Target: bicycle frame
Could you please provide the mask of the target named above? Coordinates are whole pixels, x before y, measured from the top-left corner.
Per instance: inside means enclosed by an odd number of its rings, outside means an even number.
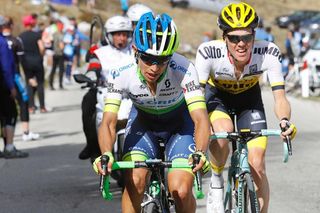
[[[231,166],[229,167],[227,185],[226,190],[226,194],[224,204],[225,209],[227,209],[227,205],[230,200],[231,198],[232,200],[232,194],[233,190],[238,193],[237,200],[237,208],[236,212],[244,212],[244,206],[241,204],[245,203],[243,202],[241,194],[244,193],[242,189],[243,189],[243,185],[246,180],[245,179],[245,174],[249,174],[251,175],[250,167],[248,161],[248,152],[246,144],[246,142],[241,140],[242,139],[238,138],[237,141],[233,141],[231,142],[236,143],[237,148],[233,151],[231,158]],[[255,190],[254,192],[254,196],[255,198],[254,203],[256,211],[259,212],[259,208],[258,201]],[[235,181],[234,186],[238,188],[233,189],[231,188],[232,184],[232,181]]]

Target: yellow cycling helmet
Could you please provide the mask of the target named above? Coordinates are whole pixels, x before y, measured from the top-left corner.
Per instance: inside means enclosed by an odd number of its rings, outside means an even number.
[[[222,9],[217,21],[218,23],[219,28],[224,31],[229,30],[241,28],[253,28],[253,29],[257,27],[259,20],[259,18],[257,14],[253,8],[249,5],[245,3],[241,2],[242,3],[233,3],[229,4]]]

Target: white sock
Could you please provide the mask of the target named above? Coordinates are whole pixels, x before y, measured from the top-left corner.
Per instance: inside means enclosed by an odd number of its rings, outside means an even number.
[[[223,188],[224,184],[224,181],[222,173],[219,174],[215,173],[216,172],[212,170],[211,182],[211,186],[215,188]]]

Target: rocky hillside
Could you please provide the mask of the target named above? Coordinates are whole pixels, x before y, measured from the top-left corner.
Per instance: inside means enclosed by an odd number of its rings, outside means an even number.
[[[157,13],[161,13],[165,12],[171,15],[174,19],[180,31],[181,35],[182,43],[186,43],[195,48],[201,43],[204,32],[212,32],[216,29],[218,33],[218,37],[221,36],[216,24],[216,14],[192,9],[171,8],[169,0],[130,0],[130,4],[141,2],[151,7]],[[320,8],[320,0],[271,0],[267,1],[263,0],[248,0],[247,2],[255,7],[259,15],[264,18],[266,24],[272,27],[272,31],[275,36],[277,44],[283,49],[286,31],[275,26],[273,22],[275,17],[279,15],[286,14],[298,9],[309,9]],[[81,4],[77,7],[75,6],[65,7],[67,6],[53,5],[59,12],[68,16],[74,16],[81,20],[90,20],[93,14],[98,13],[105,19],[115,14],[121,14],[119,0],[96,0],[97,5],[95,10],[88,12],[85,4]],[[20,4],[16,4],[11,0],[0,0],[1,5],[0,10],[0,14],[14,16],[14,20],[16,21],[16,33],[22,29],[20,24],[22,16],[34,11],[39,14],[44,14],[47,8],[43,5],[38,6],[30,5],[29,0],[20,1]]]

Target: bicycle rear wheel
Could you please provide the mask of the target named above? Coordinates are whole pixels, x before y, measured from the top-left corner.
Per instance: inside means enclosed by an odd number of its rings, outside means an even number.
[[[239,190],[239,196],[241,196],[241,199],[243,203],[242,208],[242,213],[258,213],[260,212],[259,205],[255,190],[252,178],[250,174],[248,173],[246,173],[244,177],[244,181],[241,183],[240,187],[242,188],[241,193]]]

